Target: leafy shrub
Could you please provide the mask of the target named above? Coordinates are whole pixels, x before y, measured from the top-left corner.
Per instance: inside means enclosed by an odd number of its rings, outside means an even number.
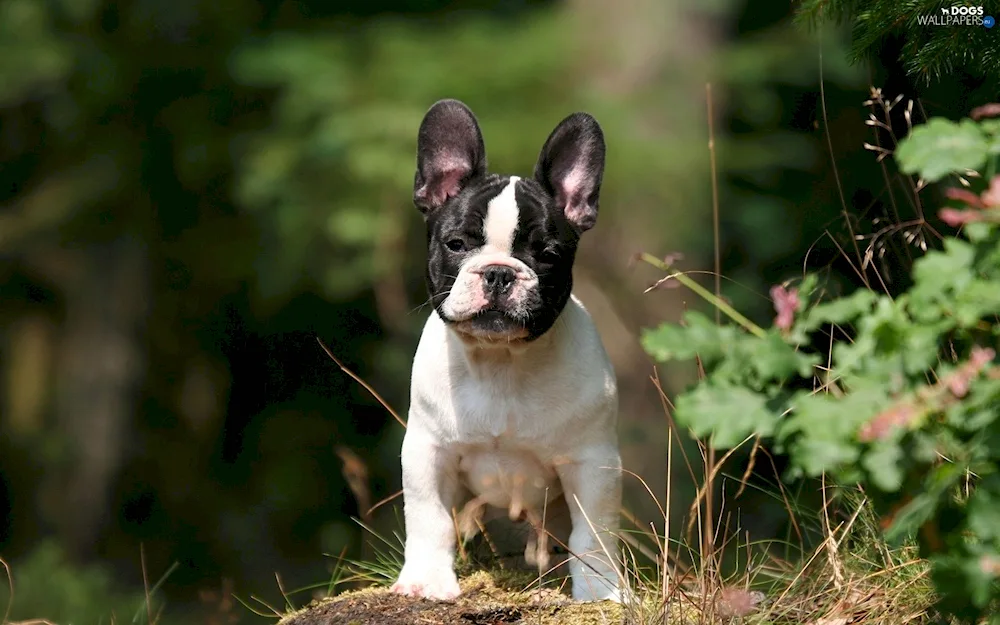
[[[942,221],[962,228],[962,236],[944,236],[941,249],[929,251],[912,266],[912,286],[898,298],[863,289],[843,297],[825,298],[819,277],[809,274],[796,284],[776,285],[771,292],[777,314],[772,328],[759,328],[721,302],[715,302],[738,324],[718,326],[701,313],[688,311],[680,324],[664,324],[643,334],[644,349],[658,361],[684,361],[699,358],[706,372],[702,380],[675,399],[677,421],[718,448],[732,447],[757,435],[791,458],[791,478],[827,474],[845,484],[861,484],[881,515],[890,542],[915,537],[929,560],[942,611],[969,622],[994,613],[1000,597],[1000,368],[994,362],[1000,324],[1000,176],[995,175],[1000,145],[1000,120],[933,120],[914,129],[894,153],[902,171],[918,175],[925,183],[956,178],[964,185],[945,191],[951,206],[939,211]],[[682,273],[675,275],[688,285],[705,292]]]

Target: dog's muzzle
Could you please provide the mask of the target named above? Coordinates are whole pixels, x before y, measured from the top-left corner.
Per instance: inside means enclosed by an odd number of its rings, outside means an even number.
[[[443,316],[459,330],[481,339],[492,339],[507,341],[527,335],[525,323],[529,317],[532,303],[536,300],[538,278],[530,268],[520,261],[505,254],[483,254],[472,258],[460,269],[459,274],[442,306]]]
[[[512,289],[517,279],[516,271],[511,267],[506,265],[490,265],[483,269],[482,275],[483,285],[486,297],[494,301],[508,294]]]

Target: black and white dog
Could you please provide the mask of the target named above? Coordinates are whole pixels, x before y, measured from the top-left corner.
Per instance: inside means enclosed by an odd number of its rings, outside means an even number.
[[[531,179],[487,173],[484,142],[475,115],[460,101],[442,100],[429,109],[419,129],[414,201],[426,219],[428,248],[427,282],[434,309],[424,328],[414,359],[408,425],[402,448],[405,530],[405,562],[393,592],[439,600],[455,598],[460,591],[453,567],[457,536],[454,514],[470,496],[480,504],[508,508],[512,518],[542,519],[546,506],[561,495],[569,507],[572,526],[568,542],[573,598],[583,600],[620,599],[616,533],[621,499],[621,465],[617,435],[617,386],[614,372],[591,317],[572,293],[572,268],[580,235],[595,224],[605,156],[603,132],[594,117],[580,112],[563,119],[544,144]]]

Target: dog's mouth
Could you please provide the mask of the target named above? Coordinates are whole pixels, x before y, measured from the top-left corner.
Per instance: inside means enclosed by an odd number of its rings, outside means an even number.
[[[469,318],[454,324],[455,329],[461,333],[479,341],[508,342],[526,338],[529,334],[523,319],[518,318],[503,310],[495,308],[487,308],[478,312]]]

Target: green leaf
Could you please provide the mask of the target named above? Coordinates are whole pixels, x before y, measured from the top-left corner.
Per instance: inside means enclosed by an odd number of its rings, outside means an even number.
[[[981,120],[979,123],[981,130],[988,136],[988,152],[992,155],[1000,154],[1000,119],[994,118]]]
[[[896,436],[876,441],[865,454],[862,461],[863,466],[868,472],[874,485],[885,492],[897,492],[902,485],[904,477],[904,472],[902,464],[904,457],[900,444]]]
[[[765,396],[737,386],[717,385],[706,382],[677,398],[675,415],[679,423],[688,428],[698,437],[713,435],[713,445],[718,448],[732,448],[754,433],[767,437],[773,432],[779,416],[768,408]]]
[[[915,319],[924,322],[930,322],[941,318],[952,306],[951,298],[952,294],[965,288],[974,278],[972,266],[975,259],[975,250],[971,244],[954,238],[947,238],[944,242],[944,251],[931,251],[915,262],[913,271],[914,285],[908,293],[908,308]]]
[[[968,527],[980,540],[1000,540],[1000,476],[993,474],[981,480],[973,491],[968,502]]]
[[[940,322],[935,324],[925,323],[910,325],[902,337],[903,341],[900,350],[900,356],[903,361],[903,370],[910,375],[919,375],[937,364],[939,345],[941,334],[950,328],[950,324]]]
[[[801,298],[807,301],[810,300],[819,285],[819,277],[815,274],[811,273],[805,275],[797,287]]]
[[[860,389],[840,399],[832,395],[801,391],[792,398],[792,413],[781,424],[777,433],[780,441],[787,441],[794,463],[808,475],[815,476],[828,471],[833,471],[841,465],[857,462],[862,449],[855,439],[858,429],[882,408],[888,401],[883,390],[876,387]]]
[[[810,309],[800,318],[799,325],[803,331],[812,331],[827,323],[837,324],[845,324],[851,322],[859,316],[868,313],[878,297],[874,292],[866,289],[859,289],[849,296],[818,304]]]
[[[764,339],[748,336],[742,343],[748,359],[746,364],[754,368],[761,377],[767,379],[784,379],[796,374],[803,377],[811,376],[814,365],[819,362],[819,356],[802,354],[789,344],[776,332],[772,331],[768,333]]]
[[[962,173],[968,170],[978,170],[985,164],[990,145],[986,137],[975,122],[969,119],[963,119],[959,124],[944,118],[932,118],[926,123],[915,127],[910,134],[901,141],[895,152],[896,159],[904,173],[918,175],[928,182],[935,182],[952,173]]]
[[[976,275],[991,271],[991,256],[986,256],[976,264],[976,247],[966,242],[950,238],[944,240],[944,250],[931,252],[914,264],[914,276],[915,284],[909,295],[910,302],[909,309],[916,319],[924,323],[932,322],[941,315],[946,315],[950,322],[961,327],[972,327],[984,316],[1000,312],[1000,292],[994,279],[981,278]]]
[[[954,307],[954,314],[959,327],[970,327],[974,325],[984,316],[1000,313],[1000,290],[996,281],[976,279],[966,284],[964,288],[955,296]]]
[[[653,330],[643,330],[641,338],[642,346],[649,355],[660,362],[689,360],[698,356],[707,361],[716,361],[723,356],[728,346],[732,344],[740,331],[732,326],[718,325],[701,313],[694,311],[687,311],[683,316],[684,325],[663,324]]]
[[[914,263],[913,278],[922,288],[937,291],[944,291],[954,286],[956,280],[970,280],[971,267],[975,257],[975,251],[972,245],[963,241],[947,237],[944,241],[944,251],[929,251],[925,256]]]
[[[972,432],[981,432],[985,435],[995,433],[1000,437],[1000,433],[997,429],[985,430],[997,421],[1000,414],[996,407],[1000,404],[1000,379],[980,376],[971,383],[969,394],[964,401],[955,403],[948,411],[949,421],[959,427]],[[993,453],[1000,457],[1000,446],[995,446]]]
[[[980,242],[988,240],[996,230],[996,224],[989,222],[973,222],[965,225],[964,232],[967,238],[973,242]]]
[[[981,130],[992,138],[1000,138],[1000,118],[987,118],[980,121],[980,126]]]
[[[853,342],[839,342],[834,345],[834,370],[839,376],[872,370],[872,364],[877,365],[881,362],[872,358],[879,356],[884,363],[886,353],[897,354],[909,323],[897,304],[887,298],[878,298],[873,310],[857,321],[858,332]],[[892,363],[899,369],[902,365],[902,361]]]

